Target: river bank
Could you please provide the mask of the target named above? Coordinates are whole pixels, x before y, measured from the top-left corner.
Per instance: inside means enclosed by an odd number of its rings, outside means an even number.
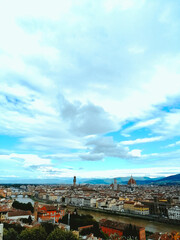
[[[176,225],[180,226],[180,221],[170,219],[166,218],[164,218],[157,216],[146,215],[134,214],[126,212],[120,212],[108,210],[96,208],[84,207],[79,207],[73,206],[79,209],[91,211],[93,211],[97,212],[110,214],[115,215],[123,216],[128,217],[132,217],[134,218],[147,220],[151,221],[164,223]]]
[[[94,211],[94,210],[85,209],[79,208],[77,208],[79,213],[82,214],[89,214],[93,216],[96,221],[99,221],[104,218],[109,220],[122,222],[128,224],[137,225],[143,227],[145,227],[146,231],[153,232],[170,232],[175,231],[179,232],[180,228],[180,225],[178,225],[167,223],[160,222],[148,219],[143,219],[132,215],[130,216],[124,215],[120,215],[108,212],[98,211],[98,209]],[[68,206],[66,207],[70,210],[72,210],[77,207],[70,206]]]

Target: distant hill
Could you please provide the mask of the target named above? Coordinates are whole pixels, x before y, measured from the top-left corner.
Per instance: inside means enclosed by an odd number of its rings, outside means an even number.
[[[69,178],[68,176],[68,178],[48,179],[27,179],[11,178],[1,179],[0,177],[0,184],[73,184],[73,178]],[[168,177],[162,178],[163,177],[159,178],[139,177],[133,177],[138,185],[151,184],[176,184],[180,184],[180,174],[176,174]],[[77,184],[102,184],[109,185],[113,183],[114,182],[114,178],[101,178],[97,179],[93,178],[78,178],[77,176]],[[127,184],[127,183],[130,178],[130,176],[126,177],[116,177],[118,185],[119,184]]]
[[[92,184],[112,184],[114,182],[114,178],[107,178],[103,179],[87,179],[83,182],[81,183]],[[157,180],[159,180],[159,178],[154,178],[154,179],[147,177],[134,177],[134,180],[135,178],[137,184],[148,184],[153,182]],[[117,177],[116,179],[118,184],[127,184],[128,180],[130,179],[130,175],[129,177]]]
[[[180,184],[180,174],[175,174],[177,175],[173,175],[157,180],[156,179],[156,184]]]

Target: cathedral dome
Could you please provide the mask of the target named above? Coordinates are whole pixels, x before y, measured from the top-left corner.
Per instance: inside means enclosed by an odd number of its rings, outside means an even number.
[[[136,181],[134,180],[132,176],[131,177],[128,182],[128,185],[136,185]]]

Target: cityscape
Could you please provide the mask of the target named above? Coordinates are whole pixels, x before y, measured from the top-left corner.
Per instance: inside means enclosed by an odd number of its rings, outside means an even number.
[[[99,184],[77,184],[77,179],[75,175],[72,180],[72,184],[52,185],[17,185],[1,186],[0,191],[0,206],[1,236],[3,233],[3,224],[13,226],[19,225],[23,228],[34,229],[44,224],[49,224],[67,232],[71,231],[75,238],[92,240],[103,239],[119,239],[120,236],[125,238],[133,237],[140,240],[151,239],[180,239],[179,229],[180,225],[180,184],[171,185],[167,184],[138,185],[132,175],[126,184],[119,184],[115,178],[111,185]],[[90,215],[94,220],[88,218],[77,223],[74,218],[78,216],[83,217]],[[95,221],[98,226],[99,231],[95,230]],[[137,229],[132,233],[130,227]],[[161,231],[157,232],[159,223]],[[179,174],[176,176],[171,176],[178,178]],[[87,219],[89,220],[87,224],[85,224]],[[9,234],[7,230],[5,236]]]
[[[0,1],[0,207],[0,240],[180,240],[180,43],[180,0],[174,0],[12,0]]]

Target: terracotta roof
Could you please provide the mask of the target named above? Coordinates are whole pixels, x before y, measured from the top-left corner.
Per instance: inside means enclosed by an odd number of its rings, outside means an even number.
[[[136,184],[136,182],[132,177],[132,175],[128,182],[128,185],[135,184]]]
[[[18,216],[31,215],[32,215],[31,211],[23,211],[19,210],[21,211],[16,211],[10,212],[8,213],[8,217]]]
[[[47,211],[56,211],[57,210],[55,206],[44,205],[43,207],[39,209],[40,210],[44,210],[42,208],[46,208]]]
[[[117,222],[109,220],[106,220],[104,219],[100,221],[100,226],[106,227],[109,228],[118,230],[123,231],[124,231],[125,227],[129,224],[126,224],[121,222]],[[137,229],[139,229],[142,227],[136,226]]]
[[[0,212],[11,212],[13,210],[6,207],[0,207]]]
[[[86,225],[88,226],[83,226],[78,228],[79,231],[84,229],[91,228],[94,226],[92,225]]]

